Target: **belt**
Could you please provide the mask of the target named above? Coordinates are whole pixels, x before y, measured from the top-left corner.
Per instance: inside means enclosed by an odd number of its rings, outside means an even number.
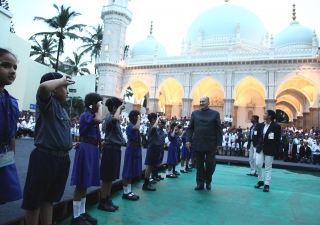
[[[152,146],[162,148],[164,147],[160,145],[149,145]]]
[[[96,140],[89,138],[82,138],[81,141],[86,143],[90,143],[90,144],[98,146],[99,145],[99,141],[97,140]]]
[[[0,145],[0,149],[7,150],[9,146],[8,142],[2,142],[1,140]]]
[[[130,145],[137,146],[141,147],[140,143],[136,142],[132,142],[130,141],[126,144]]]
[[[68,151],[59,151],[51,150],[46,148],[40,147],[38,145],[37,150],[39,151],[53,155],[59,157],[64,157],[68,155]]]
[[[119,145],[106,144],[103,146],[107,146],[105,147],[115,149],[117,150],[121,150],[121,146]]]

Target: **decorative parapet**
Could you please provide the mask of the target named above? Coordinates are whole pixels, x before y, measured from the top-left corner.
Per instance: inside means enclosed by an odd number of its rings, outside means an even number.
[[[108,6],[104,6],[102,10],[101,18],[104,19],[105,15],[114,14],[119,15],[124,17],[129,21],[131,22],[132,18],[132,12],[130,11],[125,7],[123,7],[115,5],[106,5]]]

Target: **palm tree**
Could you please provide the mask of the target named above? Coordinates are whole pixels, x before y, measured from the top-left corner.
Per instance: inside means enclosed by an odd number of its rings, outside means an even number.
[[[123,98],[123,99],[127,98],[128,100],[128,102],[133,95],[133,91],[131,87],[129,86],[126,90],[124,95]]]
[[[50,32],[41,32],[34,35],[35,36],[42,35],[57,36],[59,40],[58,44],[58,48],[56,60],[55,70],[57,73],[59,61],[59,53],[64,51],[64,42],[63,40],[67,37],[71,39],[75,40],[79,38],[79,36],[74,33],[70,32],[76,30],[82,31],[83,27],[87,26],[83,24],[78,24],[70,25],[71,20],[75,18],[76,16],[81,15],[81,14],[74,11],[69,11],[70,7],[65,8],[63,5],[59,7],[55,4],[53,4],[53,7],[57,9],[58,13],[58,15],[48,19],[41,17],[34,17],[34,21],[39,20],[45,22],[49,27],[54,29],[56,31]]]
[[[70,118],[76,117],[77,118],[81,117],[80,116],[83,112],[85,108],[83,99],[79,96],[74,96],[76,97],[69,97],[66,101],[62,102],[63,107],[65,108]]]
[[[36,44],[34,45],[32,45],[31,48],[30,57],[33,56],[38,56],[35,60],[35,61],[40,63],[45,64],[45,57],[48,57],[50,62],[50,64],[52,64],[56,61],[54,57],[53,56],[57,51],[55,50],[57,46],[57,41],[51,37],[47,35],[46,34],[42,40],[41,39],[41,44],[37,41],[35,37],[33,35],[30,39]]]
[[[84,53],[90,53],[91,60],[91,62],[93,58],[98,58],[96,57],[100,56],[102,43],[103,35],[103,26],[98,24],[97,27],[91,26],[90,27],[95,31],[92,33],[88,31],[87,32],[89,35],[89,37],[82,37],[80,38],[84,43],[85,44],[81,46],[77,49],[84,49],[83,52]],[[95,68],[95,72],[96,74],[96,70]]]
[[[287,114],[283,111],[279,109],[277,109],[276,112],[276,122],[283,123],[287,123],[289,122],[289,118]]]
[[[89,69],[84,66],[86,66],[91,62],[89,61],[81,62],[81,60],[84,54],[83,52],[78,55],[76,52],[73,52],[74,59],[72,59],[68,57],[66,58],[64,63],[63,64],[64,69],[63,72],[70,75],[75,76],[79,74],[80,75],[90,74],[90,73]]]

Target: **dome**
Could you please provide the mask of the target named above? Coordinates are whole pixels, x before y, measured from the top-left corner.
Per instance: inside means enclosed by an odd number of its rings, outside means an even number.
[[[160,43],[156,41],[153,35],[147,35],[149,36],[145,39],[141,41],[140,41],[134,45],[131,51],[131,56],[137,58],[147,57],[154,56],[156,52],[156,46],[158,46],[158,56],[167,56],[167,53],[165,47]]]
[[[238,23],[240,23],[241,29],[241,36],[251,38],[259,42],[263,42],[266,32],[265,26],[259,17],[255,14],[249,10],[242,7],[230,4],[226,2],[222,5],[212,8],[204,12],[194,20],[189,29],[187,35],[187,41],[191,40],[191,42],[196,41],[198,37],[198,33],[200,26],[202,30],[202,38],[205,38],[215,36],[235,36],[237,28]]]
[[[313,31],[311,28],[300,25],[298,21],[294,21],[292,22],[291,22],[290,26],[283,30],[278,33],[274,38],[274,46],[275,48],[280,47],[286,45],[297,43],[303,43],[312,44]]]

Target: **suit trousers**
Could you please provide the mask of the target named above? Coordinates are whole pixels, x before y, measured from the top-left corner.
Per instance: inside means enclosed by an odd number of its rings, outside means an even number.
[[[249,162],[251,171],[250,172],[251,174],[255,174],[256,172],[256,148],[252,146],[254,145],[251,142],[249,150]]]
[[[271,181],[272,165],[274,157],[275,156],[272,156],[264,155],[263,150],[259,153],[256,153],[256,167],[258,174],[258,180],[260,181],[264,181],[264,177],[262,173],[262,167],[264,161],[265,163],[265,185],[269,185],[270,179]]]
[[[196,179],[197,185],[204,185],[204,182],[206,182],[206,184],[211,184],[212,178],[212,176],[215,170],[216,166],[216,160],[215,151],[204,151],[206,152],[199,151],[195,151],[196,165],[197,172],[196,175]],[[204,160],[206,157],[206,164],[204,168]]]

